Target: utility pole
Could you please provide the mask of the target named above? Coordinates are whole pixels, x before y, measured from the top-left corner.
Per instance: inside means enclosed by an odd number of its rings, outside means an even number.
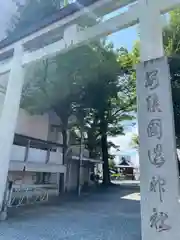
[[[80,135],[80,144],[79,159],[79,166],[78,181],[78,196],[82,195],[81,194],[82,183],[82,179],[81,177],[82,173],[83,157],[83,143],[84,139],[83,134],[83,128],[81,125],[80,133],[81,137]]]

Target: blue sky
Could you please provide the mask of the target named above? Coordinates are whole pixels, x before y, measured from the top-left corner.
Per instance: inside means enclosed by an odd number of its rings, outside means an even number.
[[[131,50],[135,42],[138,38],[137,30],[137,26],[133,26],[115,33],[110,36],[109,35],[109,40],[113,42],[116,49],[117,48],[124,47],[128,49],[129,50]],[[106,15],[103,19],[103,21],[109,19],[127,11],[128,11],[128,7],[124,7],[122,8],[117,10],[111,13]]]
[[[127,29],[115,33],[110,36],[109,35],[109,40],[113,42],[114,43],[114,47],[117,48],[124,47],[128,49],[128,50],[132,50],[132,48],[136,40],[138,40],[137,27],[138,26],[133,26],[135,27],[131,27]]]

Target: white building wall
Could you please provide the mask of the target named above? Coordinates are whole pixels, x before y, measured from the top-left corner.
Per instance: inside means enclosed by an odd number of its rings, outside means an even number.
[[[16,129],[16,133],[24,135],[31,137],[40,139],[45,140],[47,140],[48,136],[49,123],[49,119],[48,114],[40,115],[31,115],[26,111],[22,109],[20,109]]]
[[[18,121],[17,119],[16,133],[32,137],[37,138],[44,140],[47,140],[48,136],[49,122],[49,118],[48,114],[40,115],[31,115],[26,111],[22,109],[20,109],[19,112]],[[7,74],[0,75],[0,115],[1,117],[1,113],[4,102],[6,88],[7,86],[8,74],[9,76],[8,72]]]

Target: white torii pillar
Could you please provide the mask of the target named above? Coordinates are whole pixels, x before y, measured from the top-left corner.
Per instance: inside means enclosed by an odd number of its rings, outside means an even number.
[[[8,84],[6,93],[3,107],[0,119],[0,217],[5,218],[7,213],[4,213],[2,209],[8,173],[10,158],[11,150],[13,142],[17,119],[19,111],[20,102],[23,83],[24,82],[23,71],[22,63],[23,49],[22,45],[15,45],[14,49],[14,53],[11,64],[11,71],[10,69]]]
[[[141,50],[141,62],[137,67],[137,85],[138,107],[138,115],[140,146],[140,159],[141,181],[141,228],[143,240],[176,240],[180,239],[179,220],[180,209],[179,202],[179,183],[177,163],[173,113],[172,103],[171,88],[168,60],[164,55],[163,45],[161,16],[159,11],[156,7],[156,1],[149,0],[139,0],[139,10]]]

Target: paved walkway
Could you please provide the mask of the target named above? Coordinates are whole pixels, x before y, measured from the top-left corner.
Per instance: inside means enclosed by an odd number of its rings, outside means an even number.
[[[77,240],[140,240],[140,212],[139,195],[135,189],[128,190],[122,187],[114,187],[107,190],[102,190],[98,193],[91,194],[72,201],[60,202],[55,206],[38,206],[19,210],[17,215],[4,222],[0,222],[0,240]]]

